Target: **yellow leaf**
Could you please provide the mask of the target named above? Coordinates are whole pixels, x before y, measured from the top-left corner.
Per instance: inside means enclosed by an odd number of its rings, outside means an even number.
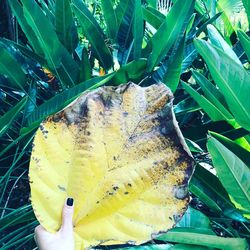
[[[172,228],[185,211],[189,200],[187,190],[188,182],[193,171],[193,161],[181,134],[174,116],[172,106],[173,97],[169,89],[163,83],[143,88],[132,83],[128,83],[117,87],[107,86],[85,93],[61,112],[50,117],[42,123],[35,136],[29,171],[32,203],[35,214],[40,223],[49,231],[54,232],[59,229],[61,222],[61,210],[67,196],[75,199],[74,228],[77,244],[76,249],[82,249],[101,244],[107,245],[125,243],[140,244]]]

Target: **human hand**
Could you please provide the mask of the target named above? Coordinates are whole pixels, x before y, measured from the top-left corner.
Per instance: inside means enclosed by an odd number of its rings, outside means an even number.
[[[74,209],[73,203],[73,199],[68,197],[67,201],[64,206],[62,212],[62,223],[61,227],[58,232],[54,234],[47,231],[40,225],[35,228],[35,239],[39,250],[53,250],[57,249],[64,250],[74,250],[74,243],[73,226],[72,221]]]

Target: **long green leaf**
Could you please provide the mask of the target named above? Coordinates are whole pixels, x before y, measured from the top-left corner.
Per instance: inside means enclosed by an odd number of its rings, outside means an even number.
[[[142,6],[141,1],[137,0],[136,2],[135,0],[135,7],[133,19],[133,36],[134,40],[133,49],[133,59],[135,60],[140,58],[141,56],[142,45],[144,28],[143,25],[143,21]]]
[[[243,161],[239,158],[221,143],[217,140],[211,136],[208,141],[207,146],[212,158],[213,164],[217,172],[217,174],[221,182],[231,197],[244,209],[250,213],[250,170]]]
[[[182,83],[182,84],[184,88],[194,99],[209,116],[213,121],[227,120],[227,116],[226,118],[223,113],[207,99],[203,96],[201,95],[190,86],[187,84],[183,82]]]
[[[11,54],[7,49],[0,46],[0,74],[7,76],[10,87],[20,89],[18,90],[23,90],[24,86],[28,83],[27,82],[26,76],[21,66],[20,65]]]
[[[44,14],[41,9],[35,1],[29,0],[22,0],[25,18],[38,38],[41,47],[44,53],[49,66],[57,75],[60,80],[67,86],[73,86],[78,81],[79,73],[78,65],[76,63],[71,57],[67,50],[63,47],[58,38],[55,31],[53,26],[48,19]]]
[[[226,147],[233,153],[238,157],[250,168],[250,152],[235,142],[224,136],[218,133],[217,133],[210,131],[209,132],[210,136],[211,135]]]
[[[234,119],[232,115],[227,109],[225,106],[226,106],[225,98],[223,96],[215,86],[206,78],[203,75],[196,71],[191,72],[193,73],[194,78],[196,81],[201,87],[207,99],[222,113],[225,118],[229,120],[233,120]]]
[[[189,244],[198,245],[217,248],[221,249],[234,250],[239,249],[243,250],[247,250],[248,246],[247,242],[245,239],[237,238],[225,238],[212,235],[209,235],[204,232],[203,234],[201,230],[202,229],[180,228],[174,228],[164,235],[158,237],[159,240],[173,242]]]
[[[114,40],[116,37],[118,30],[118,26],[116,13],[114,9],[113,2],[114,1],[108,0],[101,0],[102,7],[103,13],[104,18],[106,23],[107,29],[108,37]]]
[[[104,39],[104,35],[100,27],[96,21],[94,17],[90,12],[84,3],[80,0],[73,0],[72,2],[72,6],[75,13],[83,29],[84,33],[91,44],[91,45],[96,56],[100,63],[105,69],[109,69],[113,64],[113,60],[112,55],[106,44]]]
[[[24,97],[21,101],[12,108],[2,116],[0,118],[0,136],[8,129],[15,118],[19,115],[20,115],[20,111],[22,110],[25,105],[27,101],[27,97]]]
[[[226,216],[235,220],[240,221],[245,221],[245,219],[240,211],[239,212],[231,201],[225,189],[222,185],[218,178],[207,170],[198,164],[195,169],[194,174],[189,184],[189,188],[191,192],[195,195],[202,201],[211,209],[216,212],[220,214],[222,213]]]
[[[20,4],[18,0],[8,0],[10,6],[13,13],[17,19],[18,22],[26,36],[29,42],[36,53],[41,56],[44,56],[44,53],[41,47],[37,37],[33,30],[32,29],[27,22],[24,16],[22,5]]]
[[[142,8],[143,12],[143,16],[146,22],[147,22],[151,25],[157,30],[161,25],[164,21],[166,17],[160,12],[157,10],[151,7],[144,7]]]
[[[250,61],[250,38],[246,33],[241,30],[237,30],[239,31],[237,33],[241,43],[244,49],[249,61]]]
[[[195,45],[198,51],[202,56],[206,62],[209,68],[211,74],[214,80],[220,89],[225,98],[230,110],[233,114],[239,124],[246,129],[250,130],[250,122],[249,124],[250,116],[250,105],[249,90],[250,76],[247,72],[243,67],[243,66],[237,63],[230,57],[218,48],[202,40],[196,40]]]
[[[29,127],[38,126],[40,122],[48,116],[59,111],[65,107],[69,104],[86,90],[90,90],[98,87],[104,84],[110,80],[114,75],[114,73],[110,74],[103,77],[99,77],[93,78],[89,80],[79,84],[71,88],[66,90],[52,98],[48,101],[44,103],[37,108],[28,116],[27,121],[27,126]]]
[[[147,71],[150,72],[161,60],[167,53],[171,47],[174,43],[182,29],[184,23],[188,16],[192,11],[194,4],[194,0],[186,1],[178,0],[173,6],[167,16],[164,23],[160,27],[148,43],[147,47],[152,47],[152,51],[148,59],[148,64]]]
[[[213,25],[209,24],[208,26],[207,24],[208,35],[210,40],[212,44],[220,48],[221,49],[236,62],[240,64],[241,64],[240,60],[239,59],[233,50],[229,45],[223,38],[216,28]]]
[[[74,37],[73,34],[76,30],[71,9],[70,2],[69,0],[56,0],[55,5],[55,18],[56,16],[55,22],[55,26],[57,35],[60,41],[70,53],[73,53],[74,51],[75,46],[73,40]]]

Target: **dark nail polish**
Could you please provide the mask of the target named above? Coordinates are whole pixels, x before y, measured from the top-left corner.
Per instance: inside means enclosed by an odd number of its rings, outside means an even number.
[[[73,198],[69,198],[68,197],[67,202],[66,204],[69,206],[73,206],[73,202],[74,202]]]

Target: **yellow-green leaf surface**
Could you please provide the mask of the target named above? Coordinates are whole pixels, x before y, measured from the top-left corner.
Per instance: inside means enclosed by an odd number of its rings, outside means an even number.
[[[172,95],[169,89],[163,84],[153,85],[144,88],[129,82],[118,87],[106,86],[85,93],[74,102],[62,111],[50,117],[42,123],[35,136],[29,172],[31,191],[31,198],[34,211],[38,220],[48,231],[55,232],[61,225],[61,210],[67,196],[75,199],[75,211],[73,220],[76,240],[76,249],[83,249],[101,244],[105,245],[125,243],[140,244],[149,240],[173,227],[180,217],[185,211],[189,201],[187,191],[188,182],[192,173],[192,158],[187,148],[174,117],[172,109]]]

